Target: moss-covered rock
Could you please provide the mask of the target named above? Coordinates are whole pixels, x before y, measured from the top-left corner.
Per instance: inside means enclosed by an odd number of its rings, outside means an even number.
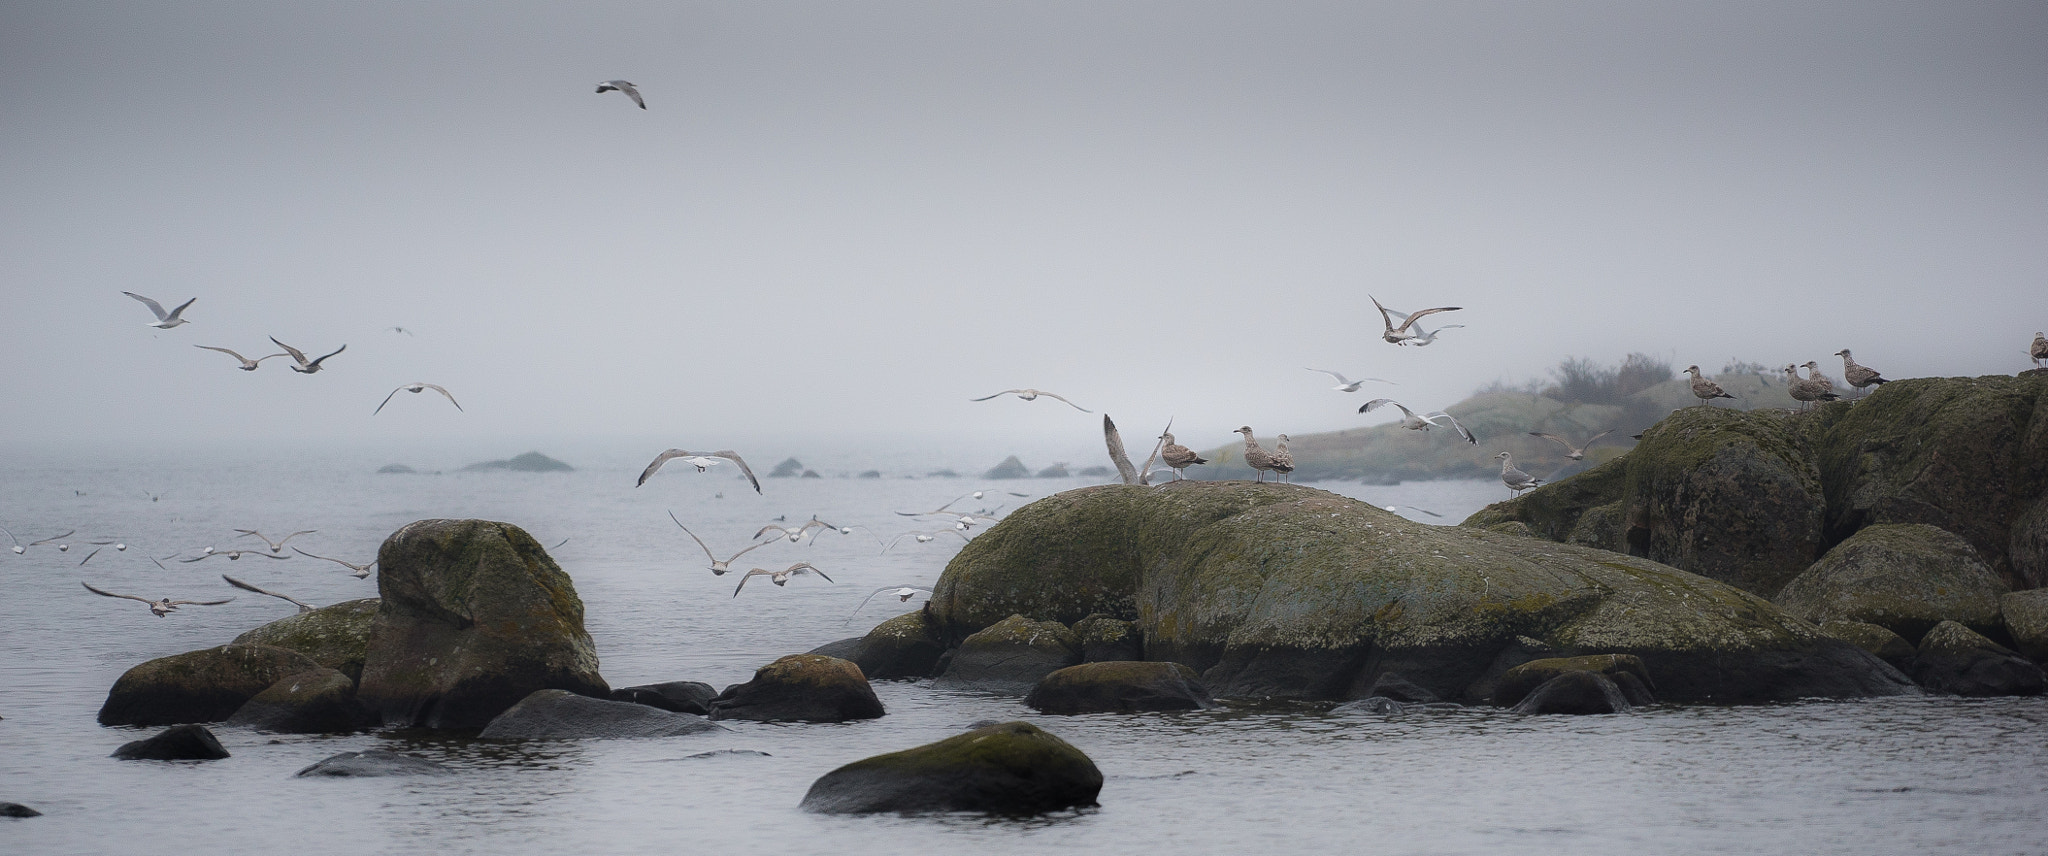
[[[358,695],[390,725],[461,729],[479,728],[536,690],[550,688],[602,698],[610,692],[599,672],[594,644],[583,626],[583,606],[570,579],[529,534],[514,525],[480,520],[423,520],[401,528],[379,550],[381,604],[372,624]]]
[[[1879,524],[1862,528],[1788,583],[1772,601],[1783,609],[1817,624],[1837,620],[1865,622],[1885,627],[1907,638],[1918,639],[1942,620],[1954,620],[1980,632],[1996,632],[2000,624],[1999,598],[2008,587],[1962,538],[1926,524]]]
[[[300,652],[322,666],[340,671],[353,681],[360,679],[371,625],[380,606],[380,599],[366,598],[339,603],[279,619],[244,633],[234,639],[232,644],[267,645]]]
[[[1624,552],[1618,521],[1602,524],[1600,518],[1614,519],[1621,512],[1617,501],[1626,483],[1629,456],[1621,455],[1590,469],[1541,489],[1520,494],[1516,498],[1490,505],[1468,518],[1463,524],[1485,529],[1508,522],[1522,522],[1538,537]],[[1607,527],[1614,530],[1603,536],[1599,532]],[[1596,519],[1589,524],[1586,519],[1589,514]]]
[[[757,670],[751,681],[729,687],[709,703],[712,720],[737,719],[760,721],[791,721],[834,722],[881,717],[885,710],[858,665],[845,659],[813,654],[787,655]]]
[[[2000,599],[2002,621],[2018,652],[2038,663],[2048,663],[2048,589],[2035,589],[2007,594]]]
[[[936,684],[947,688],[1023,694],[1052,672],[1081,662],[1079,644],[1073,632],[1063,623],[1051,620],[1035,620],[1015,614],[970,635],[958,646]]]
[[[1928,689],[1965,696],[1987,696],[2040,695],[2048,685],[2048,678],[2040,667],[1956,622],[1946,621],[1939,624],[1922,640],[1909,671],[1913,678]]]
[[[837,768],[814,782],[801,803],[803,809],[820,813],[935,812],[977,812],[1023,816],[1095,804],[1103,782],[1102,773],[1082,751],[1027,722],[1008,722],[979,728],[932,744],[863,759]]]
[[[2011,524],[2010,540],[2007,555],[2012,567],[2012,573],[2008,575],[2015,586],[2034,588],[2048,587],[2048,496],[2041,496]],[[2044,395],[2041,400],[2044,405],[2048,405],[2048,395]],[[2048,417],[2041,417],[2040,424],[2048,424]]]
[[[694,681],[676,681],[612,689],[609,700],[642,704],[674,712],[709,715],[711,700],[718,696],[719,691],[707,683]]]
[[[1760,701],[1816,696],[1852,697],[1916,691],[1894,669],[1739,589],[1650,561],[1598,550],[1457,527],[1421,525],[1361,502],[1300,485],[1188,482],[1165,490],[1111,484],[1067,491],[1020,508],[961,549],[936,586],[931,608],[940,634],[956,640],[1015,614],[1041,621],[1075,622],[1097,612],[1136,622],[1149,659],[1189,664],[1220,697],[1357,698],[1385,672],[1395,672],[1445,698],[1460,698],[1521,637],[1532,637],[1564,656],[1591,653],[1633,654],[1645,661],[1666,700]]]
[[[1024,704],[1044,713],[1064,715],[1103,712],[1135,712],[1203,709],[1214,706],[1214,700],[1193,669],[1178,663],[1130,661],[1105,661],[1086,663],[1057,670],[1044,677],[1025,698]]]
[[[277,733],[330,733],[354,731],[375,726],[379,721],[377,714],[355,698],[355,682],[338,670],[322,667],[284,678],[253,697],[228,718],[227,725]]]
[[[1081,651],[1083,662],[1137,661],[1143,659],[1142,637],[1133,622],[1114,618],[1106,615],[1096,614],[1083,619],[1073,625],[1073,631]]]
[[[1879,625],[1859,621],[1831,620],[1820,624],[1821,633],[1851,643],[1869,652],[1897,668],[1902,670],[1908,667],[1915,653],[1915,647],[1896,632]]]
[[[833,642],[808,652],[851,660],[872,680],[915,679],[935,676],[948,646],[929,622],[929,608],[899,615],[879,624],[864,636]]]
[[[1493,702],[1497,706],[1514,707],[1538,687],[1561,675],[1572,672],[1589,672],[1604,676],[1621,688],[1624,696],[1633,704],[1647,704],[1653,699],[1654,684],[1648,671],[1640,658],[1630,655],[1605,654],[1535,660],[1507,670],[1496,687]]]
[[[145,726],[224,721],[250,699],[285,677],[320,668],[318,663],[296,651],[261,645],[227,645],[150,660],[128,670],[117,680],[98,714],[99,724]]]

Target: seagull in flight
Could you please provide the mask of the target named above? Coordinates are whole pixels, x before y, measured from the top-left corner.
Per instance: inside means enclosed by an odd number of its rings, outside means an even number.
[[[153,600],[138,596],[114,593],[96,588],[87,583],[80,582],[87,590],[102,596],[135,600],[146,604],[154,615],[162,617],[184,605],[218,605],[233,601],[233,597],[220,600],[205,601],[191,600],[175,600],[168,598]]]
[[[157,320],[146,325],[157,329],[169,329],[188,323],[180,314],[198,298],[191,298],[173,310],[167,313],[156,300],[135,293],[123,291],[122,293],[143,303],[153,312]]]
[[[1363,383],[1368,381],[1392,384],[1394,382],[1376,378],[1362,378],[1358,380],[1352,380],[1337,372],[1323,369],[1304,368],[1306,370],[1324,373],[1329,375],[1340,384],[1332,389],[1337,391],[1349,393],[1358,391]]]
[[[333,352],[309,361],[304,353],[271,337],[271,341],[286,350],[291,357],[296,361],[297,365],[291,367],[293,371],[305,374],[311,374],[320,371],[324,360],[340,353],[346,349],[345,344]]]
[[[641,109],[645,110],[646,106],[642,96],[633,83],[623,80],[609,80],[597,84],[595,91],[600,94],[609,91],[620,91],[632,99]]]
[[[232,350],[222,347],[199,345],[194,345],[198,348],[221,352],[237,359],[242,364],[238,367],[244,371],[255,371],[262,361],[275,357],[288,355],[283,353],[270,355],[252,360],[243,356]]]
[[[753,537],[757,539],[770,532],[775,532],[785,537],[792,543],[800,541],[805,533],[809,532],[813,527],[838,531],[839,527],[830,524],[819,519],[814,515],[810,520],[797,527],[787,527],[770,524],[761,528]]]
[[[333,562],[344,566],[352,570],[352,575],[359,579],[370,577],[370,568],[378,563],[374,561],[366,564],[356,564],[338,559],[311,554],[293,546],[294,551],[305,557]]]
[[[1586,451],[1593,443],[1611,433],[1614,429],[1609,429],[1593,436],[1581,446],[1575,446],[1569,441],[1557,435],[1541,432],[1529,432],[1530,435],[1550,440],[1564,446],[1567,451],[1565,457],[1570,460],[1577,461],[1583,460]]]
[[[730,570],[730,564],[745,553],[774,542],[772,540],[766,541],[756,541],[724,560],[720,560],[715,557],[701,539],[683,525],[670,510],[669,515],[679,528],[692,538],[705,553],[710,564],[709,569],[716,575],[723,575]]]
[[[286,560],[290,557],[256,550],[225,550],[217,551],[210,547],[204,554],[191,558],[179,559],[183,563],[190,563],[202,561],[214,557],[224,557],[232,561],[236,561],[244,555],[252,555],[281,560]]]
[[[1408,314],[1401,324],[1396,327],[1388,309],[1373,298],[1373,302],[1382,315],[1385,329],[1382,336],[1383,340],[1389,343],[1400,345],[1420,338],[1420,334],[1413,329],[1420,318],[1431,314],[1458,310],[1463,307],[1442,307],[1426,309]]]
[[[12,533],[0,526],[0,532],[7,535],[12,543],[11,551],[17,555],[25,553],[26,549]]]
[[[375,416],[395,396],[398,391],[406,391],[414,393],[420,393],[427,389],[431,389],[440,393],[462,412],[462,408],[449,391],[439,385],[421,382],[416,382],[402,385],[392,391],[373,413]]]
[[[1413,328],[1415,335],[1408,343],[1419,347],[1428,345],[1434,342],[1441,331],[1454,328],[1462,328],[1466,325],[1458,324],[1446,324],[1441,326],[1435,331],[1429,330],[1417,323]],[[1385,311],[1395,319],[1405,320],[1409,318],[1409,314],[1389,308]]]
[[[792,576],[810,573],[815,573],[829,582],[834,582],[823,571],[806,562],[798,562],[779,572],[761,568],[753,568],[743,575],[733,595],[736,599],[739,592],[750,578],[757,576],[768,576],[775,585],[783,587]]]
[[[62,542],[75,533],[75,529],[57,536],[30,542],[29,546],[38,546],[47,544],[56,543],[59,552],[68,552],[69,544]],[[19,553],[26,552],[17,547],[15,552]]]
[[[234,587],[248,591],[284,600],[298,606],[301,613],[314,611],[315,607],[287,595],[267,590],[223,574],[222,578]]]
[[[1023,400],[1030,401],[1042,396],[1052,398],[1068,404],[1078,410],[1085,413],[1093,412],[1084,408],[1057,394],[1040,390],[1026,388],[1024,389],[1011,389],[979,398],[969,400],[974,401],[986,401],[1003,395],[1014,394]]]
[[[273,541],[256,530],[248,529],[234,529],[244,537],[251,536],[257,537],[268,544],[272,553],[281,553],[286,542],[299,535],[314,534],[318,530],[304,530],[294,532],[280,539]]]
[[[672,448],[661,453],[645,468],[636,483],[636,487],[642,485],[669,460],[679,458],[692,465],[701,473],[720,463],[721,459],[731,461],[736,464],[755,489],[758,495],[761,491],[760,484],[748,465],[737,453],[729,449],[709,452],[695,452]]]
[[[884,548],[884,552],[893,548],[903,537],[913,537],[916,543],[928,543],[936,539],[939,534],[951,533],[960,537],[964,542],[969,540],[962,530],[956,527],[946,529],[904,533],[897,536]]]
[[[919,586],[893,586],[879,589],[870,594],[855,611],[842,624],[848,624],[870,602],[877,596],[885,594],[895,597],[901,602],[906,603],[917,594],[923,593],[929,596],[932,592],[931,588]]]
[[[1476,438],[1450,414],[1441,410],[1418,416],[1408,408],[1391,399],[1381,398],[1366,403],[1358,409],[1358,413],[1365,413],[1383,405],[1391,405],[1400,409],[1403,414],[1402,426],[1408,429],[1426,431],[1433,427],[1440,427],[1435,421],[1440,418],[1448,421],[1450,426],[1466,441],[1476,445]]]

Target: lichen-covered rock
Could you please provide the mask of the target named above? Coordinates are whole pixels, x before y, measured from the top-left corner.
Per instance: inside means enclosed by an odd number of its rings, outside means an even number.
[[[1084,753],[1064,741],[1026,722],[1009,722],[985,726],[931,744],[856,761],[833,770],[815,781],[800,804],[806,810],[824,813],[865,813],[976,812],[1021,816],[1095,804],[1103,782],[1102,773]]]
[[[1604,676],[1615,684],[1631,704],[1647,704],[1653,700],[1654,684],[1648,671],[1640,658],[1630,655],[1606,654],[1536,660],[1511,669],[1503,676],[1496,688],[1492,703],[1502,707],[1514,707],[1540,686],[1564,674],[1575,672],[1589,672]]]
[[[319,668],[319,663],[296,651],[261,645],[228,645],[150,660],[128,670],[117,680],[98,714],[98,723],[109,726],[125,725],[146,726],[224,721],[251,698],[285,677]]]
[[[312,764],[296,772],[294,777],[320,777],[353,778],[416,775],[439,776],[453,775],[453,771],[441,763],[387,750],[375,748],[361,751],[343,752]]]
[[[1166,490],[1111,484],[1065,491],[1018,509],[961,549],[936,585],[931,607],[940,633],[957,640],[1015,614],[1039,621],[1074,622],[1097,612],[1135,621],[1149,659],[1189,664],[1219,697],[1360,698],[1386,672],[1394,672],[1444,698],[1468,698],[1467,687],[1494,675],[1496,661],[1526,636],[1564,656],[1598,653],[1635,654],[1655,676],[1663,700],[1736,702],[1917,693],[1898,672],[1850,644],[1826,637],[1751,593],[1647,560],[1594,549],[1457,527],[1426,526],[1360,502],[1301,485],[1187,482]],[[948,674],[970,655],[963,643]]]
[[[380,722],[377,714],[355,698],[355,682],[338,670],[321,667],[282,679],[251,698],[226,720],[226,725],[276,733],[330,733],[351,731],[374,727]]]
[[[1034,686],[1023,703],[1044,713],[1065,715],[1104,712],[1137,712],[1205,709],[1214,706],[1214,699],[1193,670],[1182,664],[1160,662],[1106,661],[1086,663],[1055,670]]]
[[[1583,541],[1573,537],[1589,515],[1598,515],[1595,509],[1615,505],[1626,483],[1628,457],[1623,455],[1541,489],[1520,494],[1515,499],[1491,505],[1467,519],[1465,525],[1484,528],[1510,522],[1525,523],[1534,535],[1551,540],[1579,543],[1615,551],[1625,551],[1617,529],[1603,538],[1597,534],[1598,522],[1590,523],[1580,537],[1593,540]],[[1610,511],[1618,513],[1618,506]]]
[[[1788,583],[1772,601],[1781,608],[1817,624],[1837,620],[1865,622],[1885,627],[1907,638],[1919,638],[1941,621],[1954,620],[1981,632],[1994,632],[2000,625],[1999,598],[2008,587],[1962,538],[1926,524],[1879,524],[1862,528]]]
[[[894,617],[876,626],[864,636],[830,643],[808,652],[854,661],[868,678],[876,680],[925,678],[934,676],[948,647],[928,623],[928,609],[921,609]]]
[[[2002,620],[2019,653],[2039,663],[2048,663],[2048,588],[2005,594],[2000,600]]]
[[[884,715],[884,709],[859,666],[849,660],[814,654],[787,655],[757,670],[752,680],[729,687],[709,703],[711,719],[726,720],[837,722],[878,717]]]
[[[1574,670],[1556,674],[1534,688],[1511,709],[1514,713],[1531,714],[1562,714],[1581,715],[1629,712],[1631,706],[1622,689],[1606,675],[1592,671]],[[1626,677],[1629,672],[1619,672]]]
[[[493,719],[477,736],[487,739],[612,739],[666,737],[726,730],[721,726],[695,715],[667,711],[645,705],[586,697],[555,688],[535,691]]]
[[[152,737],[123,744],[112,753],[112,757],[124,760],[215,760],[230,757],[230,753],[222,746],[210,730],[199,724],[183,724],[173,726]]]
[[[1081,650],[1083,662],[1137,661],[1143,659],[1142,639],[1133,622],[1121,620],[1102,614],[1089,616],[1074,624],[1072,629]]]
[[[602,698],[610,692],[599,672],[595,646],[583,626],[583,606],[570,579],[528,533],[509,524],[477,520],[423,520],[403,527],[386,540],[379,551],[381,604],[373,622],[358,697],[378,711],[386,725],[458,729],[480,727],[538,689],[559,689]]]
[[[1902,670],[1908,666],[1916,652],[1914,646],[1897,633],[1880,625],[1856,621],[1832,620],[1820,624],[1821,633],[1848,642],[1866,650],[1888,663]]]
[[[710,713],[709,702],[717,696],[719,691],[707,683],[692,681],[676,681],[621,688],[614,688],[609,696],[610,700],[642,704],[674,712],[706,715]]]
[[[1945,621],[1939,624],[1924,637],[1908,672],[1914,680],[1931,690],[1965,696],[2017,696],[2040,695],[2048,685],[2048,680],[2040,667],[1956,622]]]
[[[232,644],[267,645],[300,652],[322,666],[338,670],[353,680],[360,680],[370,628],[381,602],[378,598],[365,598],[335,604],[273,621],[242,634],[234,639]]]
[[[2007,557],[2013,567],[2010,576],[2014,585],[2035,588],[2048,587],[2048,496],[2042,496],[2036,501],[2012,523]],[[2048,396],[2042,396],[2041,403],[2048,407]],[[2048,424],[2048,415],[2037,420],[2043,424]]]
[[[1018,694],[1025,694],[1042,679],[1052,672],[1081,662],[1079,646],[1072,631],[1064,623],[1054,620],[1035,620],[1014,614],[968,636],[961,643],[935,685],[949,688]]]

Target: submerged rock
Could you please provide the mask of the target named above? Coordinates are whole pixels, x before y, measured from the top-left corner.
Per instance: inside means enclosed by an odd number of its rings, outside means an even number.
[[[1906,669],[1915,654],[1915,647],[1898,634],[1882,626],[1863,622],[1836,620],[1830,620],[1819,625],[1823,634],[1855,644],[1897,668]]]
[[[439,776],[452,775],[453,771],[441,763],[387,750],[375,748],[361,751],[344,752],[319,761],[296,772],[294,777],[337,777],[350,778],[416,775]]]
[[[1495,690],[1493,704],[1503,707],[1514,707],[1539,687],[1562,675],[1573,672],[1590,672],[1603,676],[1615,684],[1629,703],[1639,705],[1654,702],[1653,690],[1654,684],[1640,657],[1613,654],[1536,660],[1511,669],[1503,676]]]
[[[674,712],[709,715],[709,702],[718,695],[718,690],[707,683],[692,681],[676,681],[621,688],[613,688],[609,700],[636,703]]]
[[[99,724],[148,726],[187,723],[216,722],[227,719],[247,701],[285,677],[320,668],[319,664],[301,653],[271,646],[238,644],[199,650],[148,661],[129,669],[116,681],[98,714]]]
[[[979,812],[995,814],[1026,815],[1094,805],[1104,780],[1099,770],[1083,752],[1029,723],[1011,722],[985,726],[925,746],[867,758],[835,769],[814,782],[800,804],[806,810],[824,813],[928,812]]]
[[[360,679],[371,627],[380,605],[379,598],[365,598],[335,604],[272,621],[235,638],[232,644],[267,645],[299,652],[319,665],[340,671],[352,680]]]
[[[2025,696],[2042,694],[2048,687],[2048,680],[2040,667],[1958,623],[1945,621],[1935,627],[1922,641],[1908,671],[1917,682],[1931,690],[1965,696]]]
[[[1993,632],[2000,624],[2000,599],[2008,587],[1964,539],[1927,524],[1880,524],[1866,527],[1841,543],[1786,585],[1772,601],[1787,611],[1817,624],[1838,620],[1863,622],[1884,627],[1908,638],[1919,638],[1943,620],[1954,620],[1980,632]]]
[[[0,817],[15,818],[25,818],[41,816],[41,812],[22,804],[10,802],[0,802]]]
[[[1628,712],[1632,707],[1620,687],[1605,675],[1591,671],[1575,670],[1558,674],[1533,689],[1522,700],[1512,707],[1512,712],[1526,714],[1561,714],[1584,715]]]
[[[210,730],[199,724],[175,725],[152,737],[124,744],[112,753],[112,757],[124,760],[213,760],[231,757]]]
[[[1158,662],[1092,662],[1060,669],[1047,675],[1033,687],[1023,703],[1044,713],[1062,715],[1103,712],[1142,712],[1204,709],[1215,705],[1214,699],[1193,670],[1182,664]]]
[[[849,660],[814,654],[802,654],[783,657],[757,670],[752,680],[728,688],[709,703],[713,720],[738,719],[761,721],[792,721],[833,722],[884,716],[884,708],[858,666]]]
[[[493,719],[477,736],[487,739],[578,739],[599,738],[616,739],[678,736],[726,729],[698,716],[667,711],[645,705],[586,697],[558,689],[547,689],[534,692]]]
[[[253,697],[226,720],[227,725],[277,733],[328,733],[354,731],[379,725],[379,716],[355,698],[355,682],[335,669],[322,667],[310,671],[286,677]]]
[[[1072,631],[1058,621],[1038,621],[1014,614],[968,636],[954,653],[935,686],[1022,695],[1052,672],[1081,662],[1079,647]]]
[[[408,465],[397,463],[393,463],[382,466],[374,472],[378,474],[415,474],[419,471]]]

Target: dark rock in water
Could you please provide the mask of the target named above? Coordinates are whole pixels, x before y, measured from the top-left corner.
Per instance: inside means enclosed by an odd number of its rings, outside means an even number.
[[[1058,621],[1036,621],[1014,614],[967,637],[954,652],[944,672],[936,681],[937,686],[1021,695],[1026,693],[1049,673],[1081,662],[1079,647],[1072,631]]]
[[[1914,680],[1930,690],[1964,696],[2028,696],[2042,694],[2048,687],[2048,678],[2040,667],[1956,622],[1941,622],[1923,638],[1908,671]]]
[[[528,452],[507,460],[500,460],[475,463],[462,467],[460,471],[469,472],[501,470],[523,472],[572,472],[574,468],[567,464],[537,452]]]
[[[977,812],[1007,815],[1027,815],[1094,805],[1104,780],[1100,771],[1084,753],[1058,738],[1025,722],[1009,722],[978,728],[932,744],[863,759],[831,771],[814,782],[800,805],[805,810],[824,813],[929,812]]]
[[[41,816],[41,812],[21,804],[10,802],[0,802],[0,817],[17,818],[25,818]]]
[[[414,468],[405,464],[392,463],[379,468],[375,473],[382,474],[416,474],[418,471]]]
[[[117,680],[98,714],[99,724],[147,726],[224,721],[251,698],[286,677],[321,667],[304,654],[271,646],[238,644],[200,650],[147,661],[128,670]]]
[[[1134,622],[1121,620],[1098,613],[1073,624],[1073,630],[1081,649],[1083,662],[1135,661],[1144,659],[1142,640]]]
[[[1654,684],[1642,660],[1637,656],[1608,654],[1536,660],[1511,669],[1498,682],[1492,701],[1497,706],[1514,707],[1538,687],[1564,674],[1585,671],[1601,675],[1620,686],[1624,683],[1639,689],[1639,694],[1627,694],[1632,704],[1647,704],[1654,700],[1649,694]]]
[[[232,644],[267,645],[299,652],[319,665],[338,670],[353,680],[360,680],[371,625],[380,606],[380,599],[366,598],[339,603],[276,620],[236,637]]]
[[[926,478],[960,478],[958,473],[949,469],[941,469],[926,473]]]
[[[775,478],[793,477],[798,475],[804,468],[799,460],[791,457],[785,459],[777,465],[768,473],[768,477]]]
[[[1820,624],[1822,634],[1848,642],[1866,650],[1893,666],[1902,670],[1908,667],[1916,652],[1914,646],[1892,630],[1874,624],[1852,621],[1833,620]]]
[[[196,724],[175,725],[152,737],[124,744],[112,753],[112,757],[125,760],[213,760],[231,757],[208,728]]]
[[[557,689],[546,689],[534,692],[493,719],[477,736],[488,739],[560,739],[665,737],[726,730],[700,716],[662,710],[646,705],[592,698]]]
[[[1038,478],[1067,478],[1071,475],[1064,463],[1057,463],[1040,470],[1034,476]]]
[[[900,615],[876,626],[865,636],[829,643],[809,652],[853,661],[870,680],[926,678],[935,675],[947,648],[927,623],[928,612],[922,609]]]
[[[1124,661],[1120,662],[1092,662],[1060,669],[1049,674],[1035,685],[1024,700],[1025,704],[1044,713],[1061,715],[1103,712],[1137,712],[1205,709],[1215,705],[1214,699],[1192,669],[1177,663]]]
[[[312,764],[296,772],[294,777],[378,777],[416,775],[439,776],[453,775],[453,771],[441,763],[383,749],[370,749],[357,752],[343,752]]]
[[[800,478],[815,479],[822,478],[822,476],[814,470],[806,469],[801,474]]]
[[[718,690],[707,683],[692,681],[677,681],[612,689],[609,700],[641,704],[669,711],[699,715],[709,715],[709,702],[718,695]]]
[[[2004,595],[2000,600],[2001,614],[2004,625],[2018,652],[2038,663],[2048,663],[2048,589],[2035,589]]]
[[[538,689],[558,689],[601,698],[610,692],[599,672],[595,646],[583,625],[583,605],[570,579],[526,531],[509,524],[477,520],[426,520],[407,525],[386,540],[379,551],[381,604],[372,626],[357,697],[379,712],[386,725],[452,729],[481,727]]]
[[[1377,677],[1366,693],[1368,697],[1382,697],[1405,703],[1432,703],[1440,700],[1436,694],[1395,673],[1387,672]]]
[[[1030,472],[1021,462],[1017,456],[1011,455],[994,467],[984,473],[984,478],[993,479],[1008,479],[1025,478],[1030,476]]]
[[[1556,675],[1533,689],[1512,708],[1513,712],[1525,714],[1579,714],[1627,713],[1632,707],[1616,682],[1601,674],[1589,671],[1568,671]]]
[[[1381,715],[1401,715],[1427,711],[1463,709],[1463,705],[1443,702],[1405,702],[1382,696],[1375,696],[1338,705],[1330,710],[1331,715],[1366,713]]]
[[[751,681],[729,687],[709,703],[712,720],[741,719],[760,721],[791,721],[834,722],[881,717],[885,711],[858,665],[848,660],[814,654],[787,655],[757,670]]]
[[[353,731],[374,727],[381,721],[378,715],[355,698],[355,682],[338,670],[323,667],[284,678],[250,699],[228,718],[226,725],[278,733],[329,733]]]
[[[1466,687],[1463,694],[1463,700],[1469,703],[1492,703],[1500,679],[1512,668],[1532,661],[1560,657],[1563,653],[1553,646],[1527,636],[1517,636],[1513,641],[1501,650],[1479,678]]]
[[[1953,620],[1980,632],[1996,632],[2000,625],[2000,597],[2008,591],[2005,583],[1963,538],[1926,524],[1881,524],[1864,527],[1788,583],[1772,601],[1785,610],[1817,624],[1838,620],[1874,623],[1908,638],[1920,638],[1942,620]]]
[[[860,472],[857,477],[864,479],[879,479],[882,475],[879,470],[870,469]]]

